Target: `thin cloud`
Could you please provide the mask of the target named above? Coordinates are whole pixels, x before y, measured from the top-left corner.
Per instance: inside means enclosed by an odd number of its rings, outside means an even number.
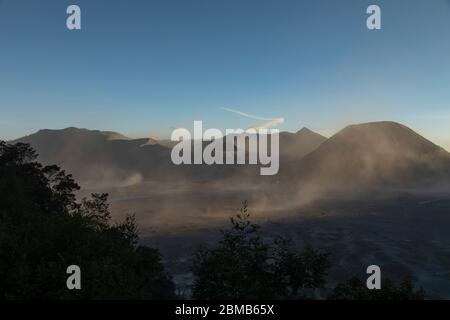
[[[280,117],[274,118],[267,118],[247,113],[237,110],[224,107],[220,109],[230,112],[246,117],[252,119],[264,121],[262,124],[252,127],[251,129],[261,130],[269,127],[278,125],[283,123],[284,122],[284,118]]]

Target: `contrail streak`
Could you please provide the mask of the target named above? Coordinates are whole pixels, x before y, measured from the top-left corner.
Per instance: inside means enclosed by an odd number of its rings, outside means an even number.
[[[266,121],[257,126],[251,128],[253,128],[257,130],[263,129],[268,127],[273,126],[280,124],[284,122],[284,118],[278,117],[280,118],[266,118],[255,115],[249,114],[241,111],[223,107],[222,109],[248,118],[253,119],[264,121]]]
[[[241,115],[245,117],[251,118],[253,119],[265,121],[270,121],[275,119],[273,118],[266,118],[250,114],[236,110],[229,108],[224,108],[226,107],[222,108],[222,109],[227,111]]]

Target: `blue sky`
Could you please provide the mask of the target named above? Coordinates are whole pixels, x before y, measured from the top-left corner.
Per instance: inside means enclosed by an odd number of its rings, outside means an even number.
[[[36,1],[0,0],[0,137],[4,139],[16,138],[43,128],[62,128],[70,126],[119,131],[127,135],[165,137],[176,127],[192,127],[193,120],[203,120],[206,127],[229,128],[250,127],[257,122],[220,109],[226,107],[265,117],[282,117],[287,120],[279,129],[295,131],[305,126],[329,136],[348,124],[389,119],[403,123],[450,150],[450,0],[398,0],[392,1],[338,0],[149,0],[145,1],[61,0]],[[369,4],[378,4],[382,11],[382,31],[369,31],[366,27],[366,9]],[[82,9],[82,31],[66,30],[66,7],[77,3]]]

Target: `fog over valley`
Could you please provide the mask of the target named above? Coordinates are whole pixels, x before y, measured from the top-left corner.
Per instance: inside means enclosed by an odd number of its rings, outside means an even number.
[[[261,176],[257,165],[173,165],[170,155],[174,142],[144,138],[130,139],[119,133],[72,128],[57,130],[42,130],[14,141],[28,143],[38,151],[39,160],[46,164],[56,164],[73,175],[82,187],[77,197],[87,196],[91,193],[108,193],[111,208],[115,219],[120,220],[128,213],[136,213],[142,243],[156,243],[167,258],[167,264],[181,288],[190,282],[189,256],[200,242],[215,243],[219,229],[225,226],[243,200],[248,201],[252,219],[266,226],[268,233],[293,235],[299,244],[313,243],[340,253],[340,263],[332,272],[336,279],[342,278],[375,259],[384,263],[384,268],[398,275],[406,272],[414,277],[436,297],[450,297],[448,271],[450,267],[450,256],[448,235],[450,200],[450,153],[401,124],[388,121],[349,125],[328,139],[306,128],[294,133],[280,132],[280,171],[275,176]]]

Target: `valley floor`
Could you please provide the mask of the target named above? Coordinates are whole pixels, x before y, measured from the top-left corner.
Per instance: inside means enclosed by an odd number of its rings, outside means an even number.
[[[252,222],[260,224],[265,235],[290,235],[299,246],[310,245],[331,253],[332,268],[330,276],[331,283],[346,280],[356,275],[365,280],[367,266],[374,264],[380,266],[383,276],[399,282],[407,275],[411,276],[416,284],[424,288],[428,297],[450,299],[450,193],[405,192],[397,190],[391,193],[369,192],[362,194],[350,193],[346,195],[320,195],[309,192],[298,193],[288,192],[289,188],[243,188],[238,190],[230,188],[186,188],[180,187],[167,190],[152,187],[153,192],[127,194],[123,191],[111,193],[111,208],[116,219],[122,219],[125,212],[135,212],[140,227],[141,241],[150,246],[159,248],[163,254],[167,268],[174,277],[178,290],[188,295],[192,277],[190,269],[193,254],[200,245],[214,245],[220,238],[220,229],[228,227],[228,218],[236,213],[242,200],[248,200]]]
[[[406,275],[412,276],[416,283],[425,289],[428,297],[450,299],[450,199],[431,199],[427,200],[410,198],[394,201],[387,201],[378,204],[355,201],[327,201],[300,208],[296,216],[291,212],[283,216],[278,212],[270,217],[259,215],[257,219],[263,226],[264,231],[267,235],[290,234],[300,246],[308,244],[332,253],[333,268],[330,277],[335,281],[341,281],[356,275],[366,279],[365,269],[370,265],[375,264],[381,266],[382,276],[399,282]],[[214,244],[220,238],[219,227],[227,227],[226,223],[220,224],[216,216],[214,227],[207,228],[201,225],[195,230],[192,221],[188,230],[166,234],[150,234],[144,238],[143,242],[159,248],[165,257],[167,266],[172,273],[180,289],[187,291],[191,280],[190,267],[192,254],[200,244]]]

